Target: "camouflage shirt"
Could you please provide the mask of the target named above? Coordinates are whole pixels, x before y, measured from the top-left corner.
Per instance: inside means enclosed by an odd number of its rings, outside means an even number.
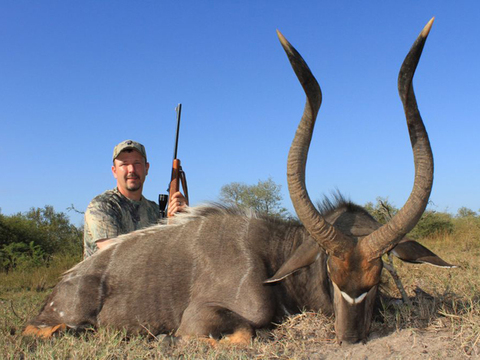
[[[84,258],[88,257],[98,250],[96,243],[97,240],[113,238],[157,223],[159,219],[159,209],[156,203],[148,200],[142,196],[141,201],[136,201],[129,199],[123,195],[116,188],[107,191],[95,197],[89,204],[85,213],[84,238]]]

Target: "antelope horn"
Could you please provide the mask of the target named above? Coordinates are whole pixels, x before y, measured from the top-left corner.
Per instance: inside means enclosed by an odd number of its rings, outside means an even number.
[[[381,256],[390,250],[416,225],[427,206],[433,183],[433,157],[427,133],[418,109],[412,83],[413,77],[425,43],[435,18],[431,18],[414,43],[403,63],[399,73],[398,82],[399,95],[402,101],[405,113],[414,156],[415,174],[413,189],[406,203],[390,221],[363,239],[359,245],[370,261]]]
[[[317,115],[321,104],[322,98],[321,90],[316,80],[312,74],[308,66],[300,55],[277,29],[278,37],[288,57],[293,69],[303,88],[307,97],[305,108],[289,152],[287,166],[287,177],[290,196],[297,215],[309,233],[323,249],[334,256],[339,258],[344,259],[343,254],[356,244],[339,232],[332,226],[326,222],[315,207],[310,199],[306,189],[305,180],[305,171],[308,152]]]

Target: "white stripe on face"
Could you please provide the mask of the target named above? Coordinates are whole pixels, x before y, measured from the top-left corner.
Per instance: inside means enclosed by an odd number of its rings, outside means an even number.
[[[345,292],[341,291],[337,285],[332,281],[332,283],[338,292],[340,292],[342,296],[349,304],[353,305],[361,303],[365,298],[367,296],[368,292],[366,292],[362,294],[356,298],[353,298],[350,296]]]
[[[343,297],[348,303],[352,304],[352,305],[361,303],[365,298],[367,294],[367,292],[366,292],[362,294],[358,297],[354,299],[351,297],[346,293],[342,291],[341,292],[341,293]]]

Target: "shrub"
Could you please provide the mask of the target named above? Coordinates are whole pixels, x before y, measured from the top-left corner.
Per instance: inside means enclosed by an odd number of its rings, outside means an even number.
[[[35,245],[32,240],[29,244],[21,243],[12,243],[7,245],[3,245],[0,251],[0,263],[3,269],[8,272],[14,268],[26,268],[39,266],[46,262],[47,258],[46,254],[39,245]]]
[[[411,231],[409,235],[415,238],[422,238],[436,234],[442,233],[446,234],[450,234],[454,231],[454,227],[451,214],[441,212],[437,212],[432,210],[426,210],[415,228]]]
[[[0,271],[9,271],[14,268],[21,267],[26,268],[31,267],[35,267],[48,262],[53,254],[77,254],[82,252],[82,230],[69,223],[68,217],[63,212],[57,213],[50,205],[43,208],[33,208],[29,211],[25,213],[20,213],[9,216],[0,214]]]
[[[409,234],[409,236],[419,239],[439,233],[451,234],[454,229],[453,217],[449,214],[432,210],[426,210],[413,230]],[[383,224],[387,223],[391,217],[399,211],[394,205],[389,202],[387,198],[377,197],[376,202],[375,203],[369,202],[364,206],[376,220]],[[470,217],[477,213],[465,208],[461,208],[458,213],[464,216]]]

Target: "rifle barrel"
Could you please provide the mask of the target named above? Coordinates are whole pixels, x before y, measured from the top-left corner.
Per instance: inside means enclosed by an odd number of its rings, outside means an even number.
[[[181,112],[182,108],[182,104],[180,102],[176,108],[177,122],[176,136],[174,150],[174,154],[173,159],[175,160],[177,157],[178,143],[180,126]]]

